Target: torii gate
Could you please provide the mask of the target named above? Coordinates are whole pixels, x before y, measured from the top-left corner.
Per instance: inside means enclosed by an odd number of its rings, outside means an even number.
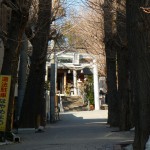
[[[74,60],[72,64],[67,64],[66,62],[65,66],[63,63],[63,67],[66,66],[68,67],[66,68],[71,68],[69,69],[73,71],[73,83],[74,87],[73,91],[74,95],[77,95],[78,94],[77,89],[77,70],[80,70],[86,67],[86,68],[90,68],[93,69],[93,74],[94,90],[94,96],[95,110],[100,110],[100,107],[101,103],[100,105],[99,94],[99,87],[98,72],[96,59],[93,56],[92,58],[93,62],[89,64],[83,65],[84,64],[80,65],[78,64],[78,60],[75,59],[79,59],[78,57],[74,56]],[[58,65],[58,69],[60,67],[62,63],[60,65],[59,62],[56,59],[55,61],[55,65],[56,63],[55,67],[57,68]],[[59,53],[55,55],[56,57],[54,58],[57,59],[58,55],[62,57],[65,54],[61,53],[59,55]],[[66,83],[66,73],[64,73],[64,80]],[[57,70],[56,68],[55,70]],[[65,82],[64,84],[66,84]]]

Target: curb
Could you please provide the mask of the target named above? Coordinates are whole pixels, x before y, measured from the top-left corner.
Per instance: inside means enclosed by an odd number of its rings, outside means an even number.
[[[12,144],[14,142],[6,141],[4,142],[0,142],[0,146],[5,145]]]

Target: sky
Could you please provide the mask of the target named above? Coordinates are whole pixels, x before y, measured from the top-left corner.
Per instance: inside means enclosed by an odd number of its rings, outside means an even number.
[[[81,15],[81,10],[83,10],[83,6],[84,7],[86,6],[82,3],[86,1],[87,0],[62,0],[63,7],[65,8],[66,12],[66,16],[58,20],[57,21],[56,23],[59,29],[60,28],[61,30],[62,26],[66,23],[66,21],[70,20],[68,21],[74,21],[74,18],[79,16],[79,12]],[[77,21],[76,23],[78,24]]]
[[[74,16],[78,16],[79,12],[81,12],[84,8],[85,10],[85,7],[84,2],[87,0],[66,0],[67,2],[67,6],[66,4],[67,8],[67,12],[66,10],[68,19],[72,17],[72,14]]]
[[[73,8],[77,10],[78,10],[83,6],[85,5],[83,3],[87,0],[66,0],[67,2],[68,9]]]

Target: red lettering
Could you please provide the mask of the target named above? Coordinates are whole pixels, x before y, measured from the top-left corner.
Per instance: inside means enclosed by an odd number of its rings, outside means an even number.
[[[0,92],[7,92],[7,88],[5,88],[1,87]]]
[[[0,93],[0,97],[4,98],[5,96],[6,98],[6,93]]]
[[[2,77],[2,81],[8,82],[8,77]]]
[[[2,87],[3,88],[7,88],[8,87],[7,82],[2,82],[1,88]]]

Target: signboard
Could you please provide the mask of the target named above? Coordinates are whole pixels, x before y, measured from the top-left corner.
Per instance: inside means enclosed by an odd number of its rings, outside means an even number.
[[[6,127],[7,115],[8,108],[9,98],[10,88],[11,80],[11,76],[1,75],[0,76],[0,131],[5,131]]]

